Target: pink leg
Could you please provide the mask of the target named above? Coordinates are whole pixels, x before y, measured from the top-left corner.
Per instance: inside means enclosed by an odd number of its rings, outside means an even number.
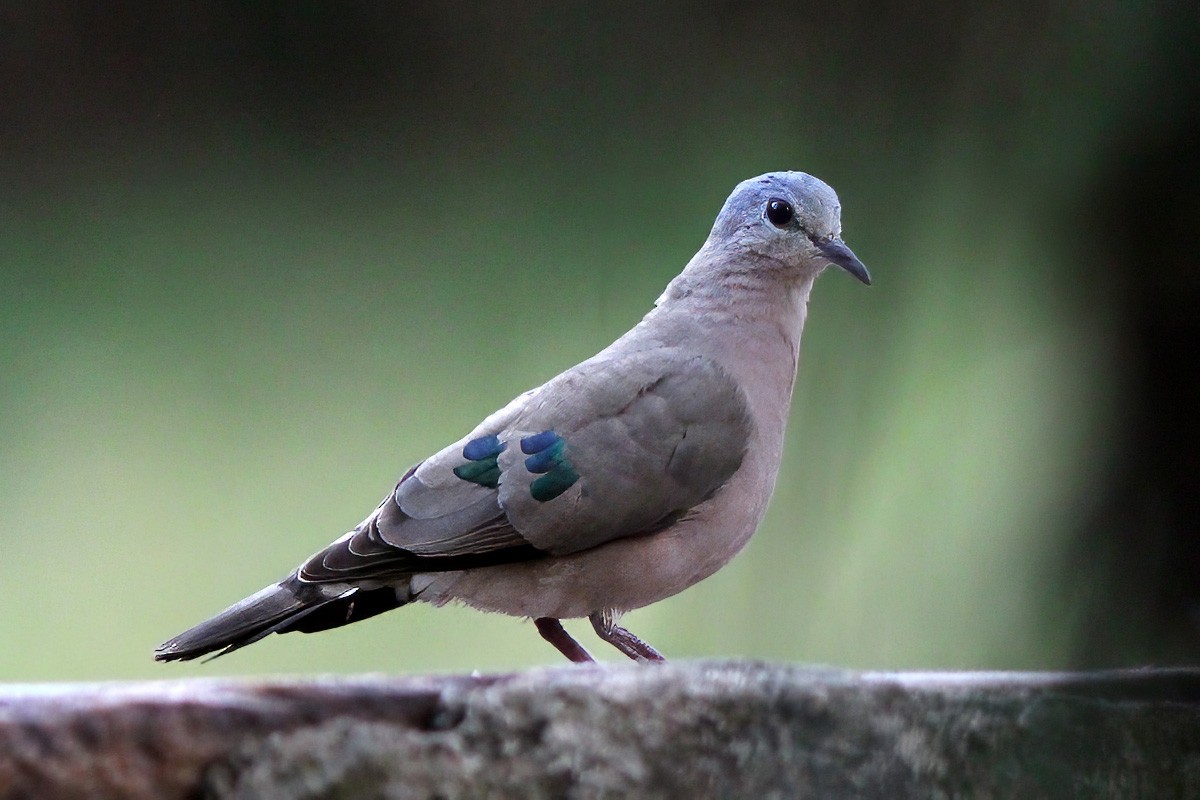
[[[550,643],[572,662],[579,663],[590,663],[595,661],[590,654],[567,633],[558,619],[545,617],[533,620],[541,636]]]

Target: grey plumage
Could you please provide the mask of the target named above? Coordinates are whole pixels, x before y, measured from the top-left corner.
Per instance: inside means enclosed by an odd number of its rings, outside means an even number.
[[[350,532],[306,561],[294,574],[160,646],[157,660],[189,659],[212,652],[224,654],[275,632],[325,630],[412,602],[462,602],[486,610],[534,618],[542,635],[572,660],[591,660],[556,620],[588,616],[601,637],[634,659],[658,660],[658,653],[617,624],[621,613],[670,596],[717,570],[742,548],[762,518],[778,469],[809,291],[819,272],[834,263],[869,284],[867,270],[841,240],[840,203],[831,188],[805,173],[771,173],[739,184],[722,209],[706,242],[640,323],[602,352],[513,400],[462,438],[409,470],[373,513]]]

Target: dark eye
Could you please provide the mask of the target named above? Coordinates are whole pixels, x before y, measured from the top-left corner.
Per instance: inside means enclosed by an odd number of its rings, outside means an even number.
[[[794,217],[794,211],[792,205],[783,199],[773,198],[767,201],[765,214],[768,220],[777,227],[783,227],[790,223]]]

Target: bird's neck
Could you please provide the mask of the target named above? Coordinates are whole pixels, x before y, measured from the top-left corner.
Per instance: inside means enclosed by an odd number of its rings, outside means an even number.
[[[702,349],[730,373],[746,393],[762,437],[776,448],[782,439],[793,389],[808,299],[816,273],[790,273],[777,264],[751,263],[747,258],[725,262],[702,251],[667,288],[651,316],[685,315],[704,327],[698,334]]]
[[[712,332],[703,337],[721,349],[743,350],[746,346],[768,349],[761,354],[776,363],[786,351],[787,370],[794,379],[800,340],[806,316],[807,302],[817,273],[810,271],[797,271],[766,258],[757,258],[742,254],[736,259],[724,259],[706,249],[701,250],[664,291],[651,314],[688,314],[703,322]],[[734,360],[742,360],[751,353],[743,355],[733,352]]]

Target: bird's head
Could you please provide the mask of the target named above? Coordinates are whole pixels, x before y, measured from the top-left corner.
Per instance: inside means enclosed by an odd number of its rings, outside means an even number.
[[[734,189],[717,218],[708,241],[709,246],[750,252],[792,268],[816,274],[830,264],[840,267],[865,284],[872,282],[867,269],[841,239],[840,203],[832,188],[815,177],[801,172],[788,171],[768,173],[742,182]]]

